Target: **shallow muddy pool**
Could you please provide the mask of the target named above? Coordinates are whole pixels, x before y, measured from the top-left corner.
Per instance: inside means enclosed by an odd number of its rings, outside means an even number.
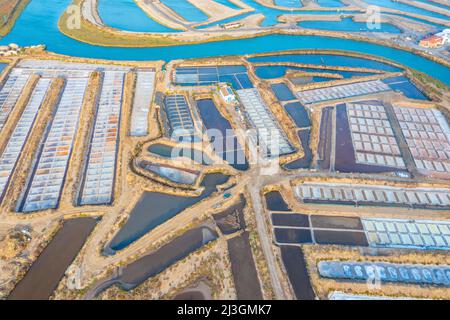
[[[230,177],[219,173],[207,174],[204,178],[201,184],[205,188],[199,197],[187,197],[179,196],[157,192],[145,192],[141,197],[137,204],[131,212],[128,219],[123,227],[119,231],[105,249],[105,254],[114,254],[115,251],[121,250],[140,238],[147,233],[175,216],[191,206],[208,197],[213,193],[217,191],[217,186],[221,185],[227,182]]]
[[[79,218],[68,220],[64,222],[62,227],[34,263],[21,281],[17,285],[8,298],[11,300],[46,300],[50,298],[69,266],[75,258],[83,246],[87,238],[96,226],[98,220],[94,218]]]

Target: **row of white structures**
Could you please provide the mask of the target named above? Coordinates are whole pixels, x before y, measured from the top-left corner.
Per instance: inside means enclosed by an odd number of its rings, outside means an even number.
[[[239,99],[243,106],[248,119],[252,125],[257,131],[259,142],[268,158],[293,153],[295,150],[290,143],[285,134],[276,121],[270,110],[265,103],[257,89],[254,88],[250,89],[245,89],[237,90]]]
[[[391,88],[380,80],[372,80],[374,81],[358,82],[358,83],[339,85],[330,87],[299,91],[297,95],[303,104],[310,104],[334,100],[377,93],[391,90]]]
[[[18,206],[19,211],[27,212],[57,208],[61,197],[80,122],[82,108],[91,73],[96,70],[102,72],[103,79],[93,127],[91,131],[89,146],[84,163],[84,172],[77,201],[79,205],[92,204],[110,204],[113,200],[115,173],[117,158],[125,76],[130,69],[125,67],[76,63],[67,63],[59,61],[41,61],[27,60],[21,62],[12,70],[0,91],[0,110],[8,110],[1,115],[9,114],[15,105],[23,89],[32,74],[41,75],[13,131],[4,151],[0,155],[0,201],[2,201],[20,157],[35,124],[38,115],[53,80],[57,77],[64,77],[65,84],[51,119],[46,127],[28,177],[26,186],[22,193]],[[147,127],[141,123],[146,122],[153,94],[154,70],[138,70],[138,80],[136,85],[132,116],[133,121],[130,133],[146,134]],[[142,117],[146,120],[137,119]]]
[[[407,206],[414,205],[446,207],[450,205],[450,192],[448,189],[420,188],[406,188],[371,185],[337,184],[304,183],[295,188],[296,195],[304,202],[352,202],[357,204],[372,203],[396,205],[403,205]]]

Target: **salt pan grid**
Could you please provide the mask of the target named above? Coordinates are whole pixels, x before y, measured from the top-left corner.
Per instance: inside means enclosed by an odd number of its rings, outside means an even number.
[[[445,250],[450,250],[450,222],[438,221],[407,220],[393,219],[362,219],[362,221],[370,246],[377,247],[409,248],[416,249]]]
[[[320,276],[328,278],[341,279],[348,279],[364,281],[377,279],[383,282],[405,283],[425,285],[450,286],[450,267],[446,266],[432,265],[424,265],[400,264],[376,262],[354,262],[350,261],[346,262],[338,261],[320,261],[318,264],[318,269]]]
[[[132,112],[131,119],[131,127],[130,132],[131,136],[144,136],[148,134],[148,116],[153,95],[155,78],[155,72],[148,70],[138,70],[137,73],[137,79]]]
[[[405,188],[382,186],[368,186],[345,184],[333,185],[335,184],[326,184],[306,183],[297,186],[296,191],[297,196],[304,201],[337,202],[347,202],[357,204],[371,203],[378,204],[386,204],[406,206],[443,207],[450,207],[450,194],[449,190],[443,189],[437,189]]]
[[[94,64],[86,63],[68,62],[57,60],[21,60],[17,65],[18,68],[41,70],[45,70],[49,71],[52,70],[60,72],[71,72],[79,70],[94,71],[127,71],[131,69],[128,67],[112,65]]]
[[[31,175],[30,181],[22,203],[21,211],[29,212],[57,208],[59,201],[72,151],[74,141],[77,130],[85,92],[88,82],[86,78],[78,79],[68,78],[55,114],[38,156],[36,165]]]
[[[246,89],[237,91],[239,98],[245,110],[247,117],[257,131],[259,140],[267,150],[267,157],[273,157],[291,153],[295,151],[293,147],[290,144],[284,133],[278,125],[271,112],[267,107],[257,89]]]
[[[230,83],[235,90],[252,88],[253,86],[248,76],[246,66],[238,65],[233,66],[222,66],[200,67],[187,67],[177,68],[175,74],[175,83],[179,85],[188,85],[193,86],[210,85],[221,82]]]
[[[10,73],[5,83],[0,91],[0,131],[2,130],[10,114],[17,102],[27,82],[31,75],[23,74],[21,70],[17,69],[13,69]]]
[[[94,129],[92,134],[86,169],[84,176],[80,198],[80,205],[89,205],[110,204],[113,198],[113,194],[115,174],[115,169],[117,157],[117,149],[119,136],[121,107],[125,73],[121,71],[105,71],[104,76],[95,123]]]
[[[405,164],[401,156],[400,149],[398,145],[389,120],[386,113],[385,108],[382,104],[372,103],[350,103],[346,105],[349,124],[352,137],[353,146],[355,151],[355,158],[357,163],[376,165],[400,168],[405,168]]]
[[[404,107],[395,107],[394,110],[407,143],[415,162],[416,167],[420,170],[428,172],[446,173],[450,173],[450,130],[447,122],[443,114],[439,111],[435,109],[427,109]]]
[[[363,95],[372,94],[391,90],[389,86],[384,83],[380,80],[376,80],[370,81],[341,85],[330,87],[302,91],[297,93],[300,100],[303,104],[309,104],[332,100],[333,100]]]
[[[170,95],[166,97],[165,104],[165,109],[169,122],[171,130],[170,135],[177,138],[185,136],[192,137],[195,135],[195,129],[193,120],[189,108],[186,98],[182,95]]]
[[[19,70],[24,74],[30,75],[31,74],[38,74],[44,77],[53,77],[80,78],[89,77],[92,71],[97,71],[103,72],[106,71],[121,71],[125,72],[131,69],[127,67],[111,65],[93,64],[85,63],[67,62],[55,60],[21,60],[15,69]]]
[[[7,188],[12,174],[17,164],[18,160],[30,133],[40,108],[44,100],[47,91],[51,83],[51,79],[40,79],[35,87],[29,100],[13,132],[10,137],[8,142],[0,158],[0,202],[4,196],[6,189]]]

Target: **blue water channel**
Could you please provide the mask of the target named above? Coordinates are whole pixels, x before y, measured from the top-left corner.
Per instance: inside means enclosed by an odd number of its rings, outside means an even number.
[[[346,39],[312,36],[272,35],[250,39],[236,40],[224,42],[215,42],[202,44],[152,48],[136,48],[102,47],[79,42],[65,36],[59,32],[57,24],[60,16],[69,4],[71,0],[53,0],[51,7],[46,0],[32,0],[19,18],[9,35],[0,40],[0,44],[8,44],[13,42],[23,46],[41,44],[46,44],[49,51],[80,57],[119,60],[163,60],[168,61],[177,59],[196,58],[212,56],[239,55],[297,49],[320,49],[343,50],[361,53],[370,54],[392,60],[423,72],[450,85],[450,68],[409,52],[380,45]],[[367,67],[368,60],[364,60],[363,66]]]
[[[350,32],[383,32],[397,34],[401,33],[401,30],[395,26],[391,24],[385,23],[381,23],[379,28],[369,28],[368,24],[364,22],[356,22],[350,17],[344,18],[340,21],[303,21],[298,23],[298,25],[304,28],[310,29],[325,30],[341,31]]]
[[[172,29],[158,23],[145,14],[136,4],[133,0],[117,0],[113,1],[109,0],[98,0],[98,10],[100,17],[105,25],[121,30],[136,32],[177,32],[177,30]]]

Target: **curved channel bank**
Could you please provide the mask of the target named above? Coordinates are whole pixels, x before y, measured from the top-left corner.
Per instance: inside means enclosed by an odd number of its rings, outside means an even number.
[[[116,48],[95,46],[79,42],[63,35],[58,29],[58,21],[60,16],[69,4],[71,0],[58,0],[53,2],[52,6],[48,6],[47,1],[43,0],[32,0],[17,21],[15,26],[9,35],[0,40],[0,44],[16,43],[22,46],[45,44],[50,51],[62,54],[80,57],[119,60],[163,60],[168,61],[178,59],[196,58],[229,55],[240,55],[298,49],[319,49],[344,50],[366,54],[370,54],[388,59],[420,71],[450,85],[450,68],[409,52],[380,45],[352,40],[319,36],[270,35],[256,38],[226,41],[225,46],[223,42],[216,42],[193,45],[185,45],[169,47],[143,48]]]

